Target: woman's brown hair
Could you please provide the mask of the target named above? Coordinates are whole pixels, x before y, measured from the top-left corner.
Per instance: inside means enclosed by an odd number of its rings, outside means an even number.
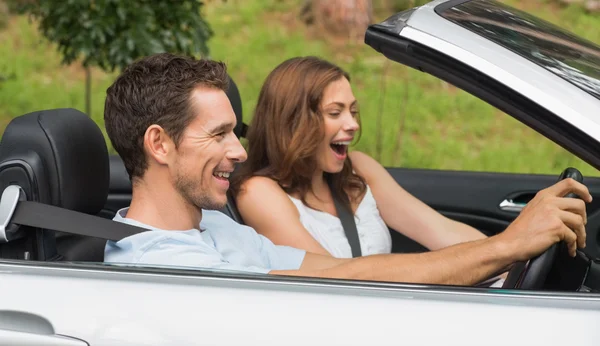
[[[308,205],[305,198],[311,187],[312,178],[317,167],[316,153],[324,137],[324,122],[321,108],[321,103],[324,91],[329,84],[342,78],[350,79],[349,75],[338,66],[317,57],[297,57],[285,61],[274,69],[267,77],[260,92],[256,108],[247,134],[248,144],[248,160],[242,164],[232,178],[231,188],[234,195],[238,194],[243,183],[253,176],[264,176],[275,180],[288,194],[297,193],[304,204]],[[334,174],[325,173],[325,177],[331,183],[333,196],[341,199],[346,207],[350,209],[350,201],[364,194],[366,187],[364,180],[353,172],[350,158],[347,157],[341,172]]]

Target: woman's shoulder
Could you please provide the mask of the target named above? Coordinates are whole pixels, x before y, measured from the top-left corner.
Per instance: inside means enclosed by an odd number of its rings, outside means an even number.
[[[378,174],[381,170],[382,166],[379,162],[367,154],[363,152],[357,151],[353,151],[348,154],[352,163],[352,167],[355,173],[362,177],[368,183],[372,180],[371,177]]]
[[[254,176],[244,182],[236,198],[236,202],[243,219],[250,225],[258,229],[267,220],[273,220],[274,217],[278,218],[283,217],[298,217],[299,213],[293,202],[277,181],[271,178],[262,176]],[[277,213],[272,212],[277,209]]]
[[[380,164],[376,160],[369,155],[363,152],[359,151],[353,151],[348,154],[348,155],[352,162],[352,165],[353,169],[367,167],[374,164]]]
[[[257,190],[262,191],[266,189],[273,191],[283,191],[278,182],[270,177],[260,176],[253,176],[242,182],[240,192],[252,192]]]
[[[279,184],[277,181],[269,177],[259,176],[253,176],[245,181],[241,186],[238,196],[236,197],[238,201],[242,200],[251,203],[256,203],[261,201],[281,203],[284,199],[287,200],[289,196]]]

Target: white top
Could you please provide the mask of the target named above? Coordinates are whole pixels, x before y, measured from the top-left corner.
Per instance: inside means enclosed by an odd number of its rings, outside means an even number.
[[[299,211],[300,217],[300,221],[307,230],[320,244],[324,248],[334,257],[341,258],[351,258],[352,254],[351,249],[339,218],[328,213],[313,209],[303,204],[301,200],[288,195]],[[365,194],[355,213],[355,221],[360,242],[363,256],[375,254],[390,253],[392,246],[391,237],[388,228],[381,217],[374,198],[368,184],[367,189]]]

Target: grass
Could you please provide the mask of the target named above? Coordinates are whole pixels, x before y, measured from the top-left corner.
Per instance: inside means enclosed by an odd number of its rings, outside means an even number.
[[[317,55],[337,63],[350,73],[355,94],[361,105],[362,136],[355,148],[371,154],[387,166],[481,171],[556,174],[568,166],[577,166],[586,175],[600,176],[598,171],[507,115],[468,94],[430,76],[389,61],[365,45],[345,42],[332,42],[299,21],[298,12],[302,0],[230,0],[226,2],[217,1],[206,8],[206,15],[216,34],[209,43],[212,58],[225,61],[241,92],[246,123],[251,118],[261,84],[272,69],[287,58],[302,55]],[[11,18],[7,29],[0,32],[0,131],[15,116],[43,108],[64,107],[84,108],[84,72],[77,66],[64,67],[60,63],[60,55],[38,35],[34,26],[23,17]],[[560,25],[594,42],[600,42],[600,17],[587,14],[575,6],[560,8],[542,0],[514,1],[505,1]],[[116,75],[94,70],[93,77],[92,117],[103,129],[102,118],[104,93]],[[389,13],[378,13],[377,19],[383,19]]]

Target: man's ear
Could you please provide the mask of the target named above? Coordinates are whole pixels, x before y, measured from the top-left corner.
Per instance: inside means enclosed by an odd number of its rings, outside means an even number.
[[[144,135],[144,149],[150,160],[153,160],[160,164],[168,164],[172,155],[176,148],[173,141],[170,136],[168,136],[164,129],[158,125],[154,124],[148,127]]]

